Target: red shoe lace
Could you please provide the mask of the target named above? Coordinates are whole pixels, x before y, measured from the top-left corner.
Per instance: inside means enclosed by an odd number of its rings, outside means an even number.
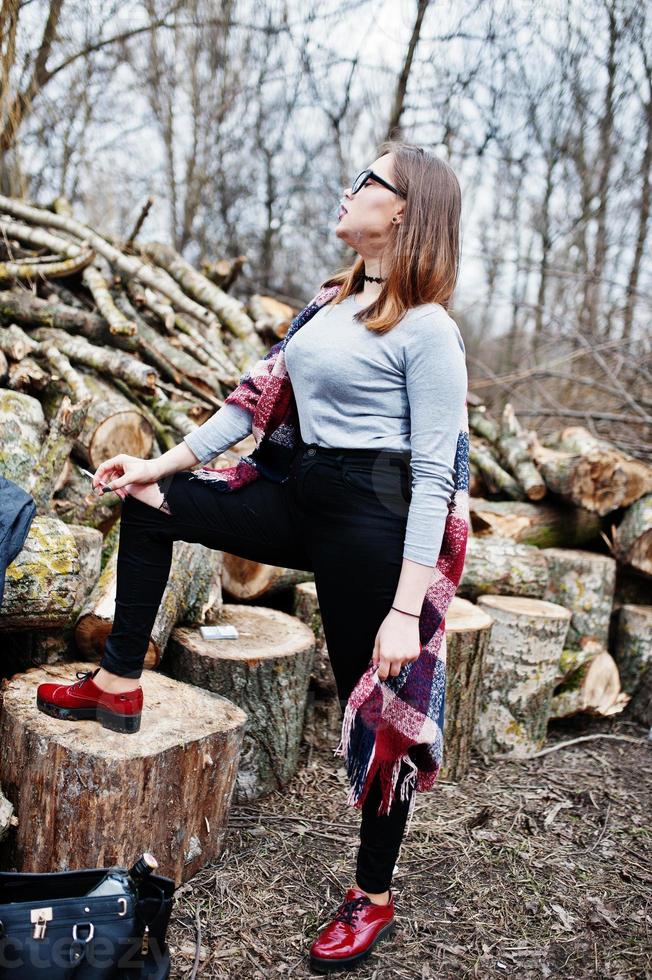
[[[343,922],[350,925],[354,924],[355,915],[366,905],[371,902],[367,896],[359,896],[342,903],[335,916],[335,920]]]

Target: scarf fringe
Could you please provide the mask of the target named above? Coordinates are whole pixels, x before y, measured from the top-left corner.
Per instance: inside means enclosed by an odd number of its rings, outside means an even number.
[[[403,763],[409,766],[409,771],[401,784],[399,796],[403,802],[411,796],[405,833],[408,834],[416,800],[418,768],[408,754],[404,754],[392,762],[379,763],[375,756],[375,732],[368,730],[349,701],[345,708],[340,741],[333,754],[344,758],[350,786],[347,796],[347,803],[361,809],[377,772],[380,779],[381,799],[377,812],[378,816],[385,815],[390,812],[395,796],[397,783]]]

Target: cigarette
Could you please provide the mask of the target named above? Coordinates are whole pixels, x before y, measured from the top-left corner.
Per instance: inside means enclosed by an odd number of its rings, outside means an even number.
[[[115,492],[110,486],[102,481],[100,481],[102,488],[102,494],[109,492]],[[94,479],[94,474],[82,467],[78,467],[82,473],[88,477],[92,480]]]

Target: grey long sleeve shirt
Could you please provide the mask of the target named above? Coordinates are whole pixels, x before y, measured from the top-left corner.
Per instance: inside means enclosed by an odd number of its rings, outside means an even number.
[[[353,294],[335,306],[325,305],[292,337],[285,348],[285,359],[297,406],[302,440],[327,447],[407,450],[411,451],[412,491],[405,536],[404,557],[432,567],[437,562],[454,483],[454,460],[468,383],[463,339],[455,322],[438,303],[413,307],[393,329],[380,336],[352,317],[361,308]],[[238,406],[224,405],[213,417],[183,439],[201,462],[206,462],[251,432],[251,414]]]

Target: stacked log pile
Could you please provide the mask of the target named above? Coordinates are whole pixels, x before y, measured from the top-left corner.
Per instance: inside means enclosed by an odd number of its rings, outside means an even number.
[[[35,499],[38,513],[21,554],[9,569],[0,623],[4,646],[0,674],[9,679],[28,666],[52,664],[62,657],[97,662],[112,622],[115,599],[119,500],[115,495],[93,496],[81,468],[91,469],[116,452],[155,458],[215,412],[248,366],[285,332],[295,310],[262,295],[239,301],[231,292],[244,258],[192,266],[166,244],[138,244],[135,233],[118,242],[77,220],[64,200],[42,209],[0,197],[0,472],[26,489]],[[606,716],[636,705],[636,719],[651,724],[652,467],[578,425],[542,437],[522,427],[510,402],[496,419],[469,393],[471,528],[463,577],[450,616],[446,749],[449,776],[463,776],[473,740],[485,751],[531,749],[541,742],[548,719],[585,711]],[[275,568],[177,541],[168,588],[152,633],[145,665],[238,701],[236,678],[269,675],[299,691],[294,708],[306,705],[310,745],[337,740],[341,716],[310,572]],[[265,747],[266,717],[290,717],[285,688],[274,701],[240,705],[251,717],[244,744],[248,747],[236,793],[248,798],[285,782],[297,760],[303,720],[295,713],[288,728],[293,740],[285,746],[278,731]],[[269,647],[252,658],[244,628],[242,641],[202,641],[199,625],[234,620],[233,606],[223,607],[222,589],[231,602],[256,606],[258,636],[269,632]],[[270,606],[282,608],[309,627],[315,641],[315,660],[305,635],[286,651]],[[213,463],[224,466],[254,447],[252,436]],[[237,675],[222,666],[238,659]],[[500,654],[510,648],[509,664]]]

